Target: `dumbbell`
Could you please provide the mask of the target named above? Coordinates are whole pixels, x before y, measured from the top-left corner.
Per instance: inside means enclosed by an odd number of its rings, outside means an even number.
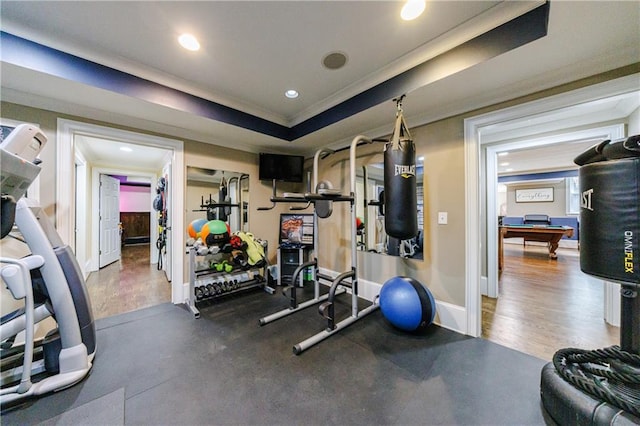
[[[203,243],[201,239],[198,239],[198,240],[194,242],[193,246],[196,250],[197,255],[205,255],[209,253],[209,250],[207,246]]]
[[[201,300],[204,296],[203,290],[202,287],[196,287],[195,290],[195,295],[197,300]]]
[[[223,272],[223,271],[228,273],[232,272],[233,268],[233,265],[229,264],[227,260],[223,260],[222,262],[214,264],[215,269],[219,272]]]
[[[217,294],[214,286],[213,284],[208,284],[207,287],[208,293],[209,291],[209,296],[212,297]]]

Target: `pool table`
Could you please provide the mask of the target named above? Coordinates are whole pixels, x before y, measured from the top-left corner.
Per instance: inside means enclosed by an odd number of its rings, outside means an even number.
[[[536,225],[527,224],[523,225],[504,225],[499,227],[498,257],[499,265],[499,269],[502,269],[504,260],[503,251],[503,238],[523,238],[528,241],[548,242],[549,258],[553,259],[557,259],[556,249],[561,238],[566,235],[569,239],[573,236],[574,228],[566,226],[542,225]]]

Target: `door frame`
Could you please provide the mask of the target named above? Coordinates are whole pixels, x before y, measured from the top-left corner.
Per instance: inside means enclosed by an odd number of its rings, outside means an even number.
[[[497,195],[498,173],[498,154],[502,152],[558,144],[568,140],[595,139],[618,139],[624,137],[624,122],[605,126],[592,127],[584,130],[572,131],[564,131],[560,130],[548,136],[525,138],[524,140],[499,142],[488,146],[481,143],[485,151],[486,165],[486,224],[486,235],[493,237],[487,239],[487,272],[486,289],[482,289],[481,293],[493,298],[498,298],[498,220]]]
[[[487,199],[486,162],[482,155],[482,129],[490,126],[494,126],[509,121],[547,112],[638,90],[638,73],[585,87],[579,89],[464,119],[465,169],[465,291],[466,334],[476,337],[481,336],[481,284],[487,277],[482,275],[482,266],[483,260],[489,261],[487,242],[483,237],[483,233],[486,229],[486,214],[482,208]]]
[[[72,242],[75,223],[75,181],[74,177],[75,159],[75,134],[82,134],[102,138],[121,140],[128,143],[165,149],[171,151],[172,175],[171,190],[173,194],[184,194],[184,141],[166,138],[66,119],[57,118],[56,151],[56,228],[62,239],[66,243]],[[180,303],[184,302],[183,277],[183,257],[179,254],[183,252],[184,246],[184,211],[181,207],[184,203],[174,197],[174,201],[170,207],[170,213],[174,219],[173,224],[173,237],[171,246],[172,254],[172,303]]]

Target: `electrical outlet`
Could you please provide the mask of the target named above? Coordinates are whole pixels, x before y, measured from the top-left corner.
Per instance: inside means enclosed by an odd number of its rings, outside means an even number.
[[[443,225],[448,223],[448,213],[446,212],[438,212],[438,224],[443,224]]]

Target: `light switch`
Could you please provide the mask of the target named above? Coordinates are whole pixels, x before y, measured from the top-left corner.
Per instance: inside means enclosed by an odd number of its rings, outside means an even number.
[[[446,212],[438,212],[438,224],[447,224],[448,222],[448,213]]]

